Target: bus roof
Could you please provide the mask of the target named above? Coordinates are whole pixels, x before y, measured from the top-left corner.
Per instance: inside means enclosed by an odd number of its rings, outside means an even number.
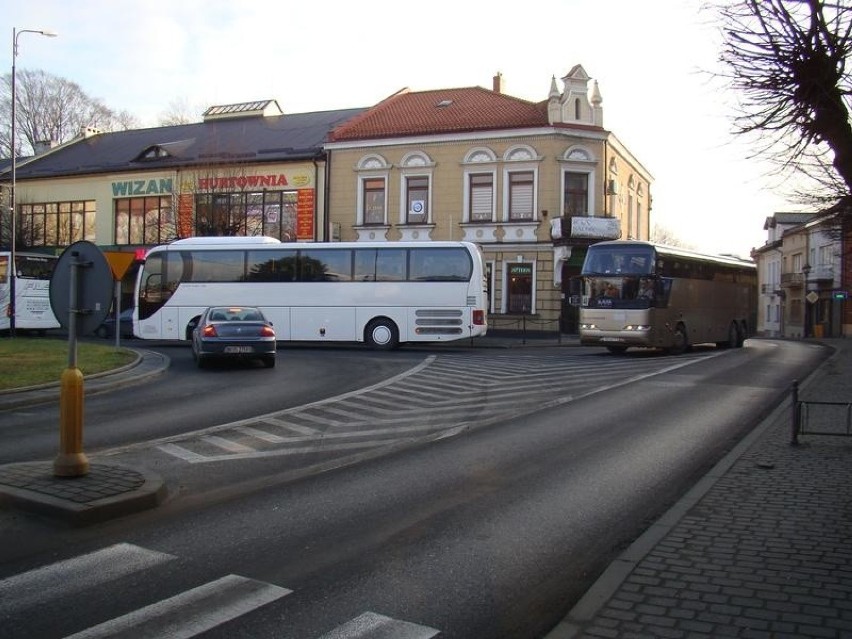
[[[717,255],[701,253],[680,247],[669,246],[652,242],[636,240],[612,240],[593,244],[590,248],[607,246],[618,247],[642,246],[654,249],[658,254],[666,256],[681,257],[702,261],[710,262],[748,268],[756,268],[755,264],[752,260],[748,260],[729,255]]]
[[[434,248],[465,247],[471,250],[478,251],[476,244],[464,241],[382,241],[366,242],[362,241],[340,242],[281,242],[274,238],[259,236],[246,237],[240,236],[218,237],[194,237],[174,241],[170,243],[153,247],[146,252],[146,256],[153,252],[177,250],[221,250],[230,248],[235,249],[255,249],[259,250],[274,249],[309,250],[313,248],[334,248],[347,249],[429,247]]]

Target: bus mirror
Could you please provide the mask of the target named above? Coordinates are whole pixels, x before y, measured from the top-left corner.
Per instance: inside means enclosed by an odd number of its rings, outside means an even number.
[[[570,278],[568,282],[568,292],[571,297],[578,296],[582,293],[582,278],[576,276]]]

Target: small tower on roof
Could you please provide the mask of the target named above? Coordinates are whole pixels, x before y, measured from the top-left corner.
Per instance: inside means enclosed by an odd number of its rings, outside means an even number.
[[[559,92],[555,76],[552,78],[548,101],[548,116],[550,124],[559,123],[575,123],[603,127],[602,99],[597,81],[592,81],[582,65],[577,64],[562,79],[564,90]],[[592,85],[590,90],[590,80]]]

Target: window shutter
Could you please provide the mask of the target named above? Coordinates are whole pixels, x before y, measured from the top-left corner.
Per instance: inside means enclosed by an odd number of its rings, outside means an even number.
[[[533,219],[533,184],[514,184],[512,188],[510,207],[511,219]]]
[[[489,184],[488,186],[473,186],[471,190],[471,221],[490,221],[492,217],[492,210],[493,192],[492,188]]]

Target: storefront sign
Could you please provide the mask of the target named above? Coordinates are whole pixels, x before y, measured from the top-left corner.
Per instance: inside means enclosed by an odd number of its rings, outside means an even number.
[[[291,185],[285,174],[270,175],[263,175],[199,178],[198,183],[198,189],[202,191],[215,191],[239,189],[254,188],[279,187],[286,187]]]
[[[297,239],[302,240],[310,240],[314,239],[314,189],[301,189],[298,191],[297,210]]]
[[[112,187],[113,197],[143,196],[148,195],[167,195],[173,193],[173,180],[170,178],[159,178],[161,179],[137,180],[133,180],[117,182],[112,182]]]

